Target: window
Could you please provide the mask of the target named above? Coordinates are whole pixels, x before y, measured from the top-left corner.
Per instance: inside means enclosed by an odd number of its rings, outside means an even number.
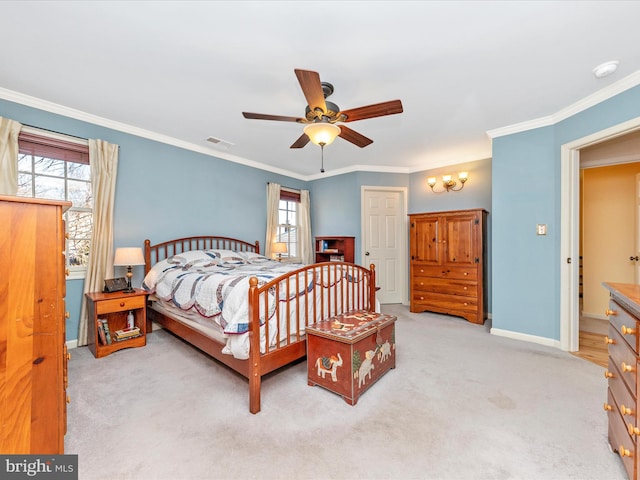
[[[45,132],[40,134],[24,128],[19,137],[18,178],[18,196],[71,201],[73,206],[64,214],[67,233],[66,252],[66,261],[70,274],[69,278],[83,278],[87,267],[92,229],[92,209],[93,203],[90,172],[88,142]]]
[[[298,259],[298,235],[299,225],[298,220],[299,216],[298,214],[300,203],[300,194],[297,192],[281,189],[279,205],[279,215],[277,239],[278,242],[284,242],[287,246],[287,252],[281,255],[283,257]]]

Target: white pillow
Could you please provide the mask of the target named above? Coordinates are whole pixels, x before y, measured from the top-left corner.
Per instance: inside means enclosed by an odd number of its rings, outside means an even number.
[[[247,260],[247,263],[262,263],[272,261],[272,260],[264,256],[254,252],[237,252],[240,254]]]
[[[231,250],[217,249],[213,249],[211,250],[207,250],[206,253],[211,256],[219,259],[220,264],[234,264],[234,265],[247,263],[247,261],[240,253]]]

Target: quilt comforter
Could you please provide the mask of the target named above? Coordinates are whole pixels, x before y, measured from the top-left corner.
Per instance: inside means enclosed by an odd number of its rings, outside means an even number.
[[[182,310],[196,312],[204,319],[218,324],[227,336],[227,343],[222,352],[243,359],[248,358],[249,348],[248,333],[248,303],[249,277],[256,276],[260,286],[273,279],[303,266],[302,265],[277,262],[255,253],[224,250],[202,250],[187,252],[165,259],[153,266],[144,279],[143,287],[159,299],[171,303]],[[262,325],[270,317],[275,305],[275,299],[269,299],[269,312],[260,311]],[[261,349],[265,351],[267,343],[264,338],[264,328],[261,332]],[[276,328],[271,328],[269,332],[276,336]],[[276,338],[269,338],[269,345],[274,342]],[[306,288],[303,284],[299,288]]]

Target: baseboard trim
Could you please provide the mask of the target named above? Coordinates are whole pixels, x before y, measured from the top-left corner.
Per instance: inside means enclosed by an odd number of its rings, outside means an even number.
[[[552,347],[560,349],[560,341],[543,337],[511,331],[494,328],[490,328],[490,334],[528,342]]]
[[[68,350],[77,348],[78,346],[78,340],[76,339],[68,341],[67,340],[66,345]]]

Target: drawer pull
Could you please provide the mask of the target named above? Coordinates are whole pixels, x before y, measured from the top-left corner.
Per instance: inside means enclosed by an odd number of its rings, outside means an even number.
[[[69,276],[70,274],[70,273],[69,269],[65,269],[65,276]]]
[[[66,356],[67,361],[71,360],[72,356],[71,357],[71,353],[68,353],[67,351]]]
[[[627,426],[627,430],[630,436],[632,436],[640,434],[640,429],[636,427],[630,423],[628,423]]]
[[[422,282],[420,282],[420,286],[424,286],[424,283]]]
[[[609,378],[614,378],[614,374],[613,373],[608,371],[609,370],[605,370],[604,375],[604,377],[608,379]]]
[[[611,405],[605,402],[604,405],[604,410],[607,411],[611,411],[613,410]]]
[[[623,362],[621,364],[621,368],[623,372],[634,372],[635,370],[634,366],[626,364],[627,363]]]
[[[615,341],[607,336],[605,336],[604,339],[604,343],[608,345],[615,344]]]
[[[124,307],[125,306],[125,302],[120,302],[120,307]]]
[[[627,449],[625,449],[623,445],[620,445],[619,448],[619,455],[622,457],[626,457],[624,456],[631,457],[631,452]]]
[[[624,325],[621,327],[621,331],[623,335],[635,335],[636,333],[636,329],[631,328]]]
[[[624,404],[621,404],[620,409],[620,411],[623,416],[626,415],[632,415],[633,413],[632,409],[628,407],[625,407]]]
[[[66,403],[69,404],[71,403],[71,399],[70,396],[66,396]]]
[[[69,319],[70,317],[70,313],[67,311],[65,311],[65,315],[64,315],[66,319]]]
[[[463,276],[464,274],[464,276],[468,276],[468,272],[464,272]]]
[[[617,315],[617,311],[609,309],[606,309],[605,311],[605,315],[608,316],[613,316]]]

